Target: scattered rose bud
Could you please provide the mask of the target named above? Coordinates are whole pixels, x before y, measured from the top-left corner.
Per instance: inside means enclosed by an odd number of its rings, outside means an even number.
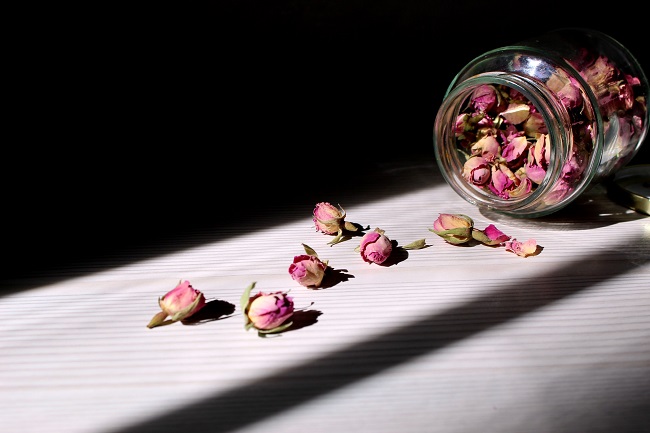
[[[513,252],[519,256],[526,257],[537,253],[538,248],[535,240],[531,239],[523,243],[507,235],[497,228],[493,224],[489,224],[485,229],[481,230],[474,228],[474,222],[470,217],[460,214],[440,214],[434,223],[434,228],[429,230],[437,234],[446,241],[453,244],[462,244],[468,242],[472,239],[488,246],[505,246],[506,250]]]
[[[313,211],[313,220],[315,224],[316,230],[325,234],[333,235],[344,229],[344,221],[346,214],[342,207],[336,207],[327,202],[321,202],[317,203]]]
[[[294,256],[293,262],[289,267],[289,273],[293,280],[297,281],[300,285],[307,287],[319,287],[321,284],[328,266],[327,262],[324,262],[319,259],[315,251],[308,246],[303,244],[306,254]]]
[[[437,219],[433,222],[433,229],[428,230],[443,238],[447,242],[453,244],[460,244],[465,243],[472,239],[473,220],[468,216],[461,214],[453,214],[441,213]]]
[[[153,317],[147,326],[149,328],[170,324],[188,318],[205,306],[205,298],[203,293],[193,288],[188,281],[181,280],[175,288],[170,291],[158,300],[159,305],[162,310]],[[170,316],[170,320],[165,320]]]
[[[259,336],[264,336],[268,334],[280,332],[288,328],[292,323],[289,319],[293,316],[294,310],[294,306],[293,299],[288,296],[286,292],[259,292],[251,298],[250,294],[256,283],[254,282],[247,287],[242,295],[240,302],[245,318],[245,330],[256,328]]]
[[[385,235],[383,230],[377,228],[373,231],[367,233],[362,237],[359,249],[361,256],[365,262],[380,264],[384,262],[390,255],[392,251],[392,241]]]
[[[521,257],[525,257],[529,256],[533,254],[537,251],[537,244],[535,240],[531,239],[522,243],[514,238],[504,243],[506,250],[514,253]]]
[[[325,234],[332,235],[336,235],[334,239],[328,243],[330,246],[340,242],[346,232],[354,232],[358,231],[358,227],[353,223],[345,221],[346,213],[340,205],[336,207],[327,202],[318,202],[313,211],[313,220],[316,230]]]
[[[493,246],[497,245],[501,245],[506,241],[510,240],[510,236],[505,234],[498,229],[492,224],[490,224],[483,230],[474,229],[472,232],[472,237],[476,240],[486,245]]]

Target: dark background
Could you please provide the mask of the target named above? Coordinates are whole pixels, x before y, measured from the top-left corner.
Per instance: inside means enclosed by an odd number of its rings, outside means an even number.
[[[26,10],[15,16],[19,29],[8,41],[15,57],[7,66],[15,75],[10,88],[17,93],[8,117],[2,178],[5,258],[2,272],[5,278],[152,242],[184,230],[250,221],[262,228],[272,220],[273,208],[285,203],[309,207],[331,197],[323,195],[337,187],[350,187],[378,162],[402,158],[433,159],[432,129],[436,111],[453,76],[470,60],[488,50],[520,41],[559,27],[581,26],[603,31],[621,42],[636,56],[647,75],[650,71],[646,15],[629,4],[597,5],[593,2],[361,1],[287,1],[239,0],[189,5],[117,6],[113,4]],[[647,143],[633,163],[649,161]]]

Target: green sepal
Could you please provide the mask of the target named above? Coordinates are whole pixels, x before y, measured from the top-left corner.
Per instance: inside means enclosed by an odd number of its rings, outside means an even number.
[[[471,237],[471,228],[454,228],[456,229],[452,229],[441,232],[445,235],[461,236],[466,237]]]
[[[345,220],[344,225],[345,230],[352,232],[354,232],[358,231],[358,227],[353,223],[346,221]]]
[[[331,241],[327,244],[331,246],[340,242],[343,236],[343,230],[339,228],[337,236]]]
[[[428,229],[431,231],[442,237],[450,236],[462,236],[467,238],[471,237],[471,228],[467,227],[462,227],[446,230],[437,231],[433,229]]]
[[[153,316],[153,317],[150,321],[147,326],[147,328],[151,328],[150,329],[155,327],[162,326],[173,323],[173,321],[171,320],[164,320],[166,319],[168,315],[163,311],[162,311]]]
[[[443,239],[447,242],[455,245],[459,245],[468,242],[470,238],[459,238],[451,236],[449,237],[443,237]]]
[[[307,254],[315,257],[319,257],[318,256],[314,249],[303,243],[303,247],[306,253]]]
[[[247,314],[250,301],[250,294],[257,282],[252,282],[244,291],[240,299],[240,306],[244,316],[245,322],[245,329],[248,330],[252,325]]]
[[[412,242],[408,244],[401,248],[408,250],[425,248],[424,247],[426,246],[426,242],[424,238],[419,240]]]
[[[259,330],[258,328],[258,334],[268,334],[277,333],[285,330],[290,327],[293,323],[293,321],[291,321],[269,330]]]
[[[465,243],[472,239],[471,233],[472,229],[468,228],[458,228],[454,229],[438,231],[432,229],[428,230],[436,234],[442,238],[447,242],[456,245]]]
[[[471,234],[473,239],[485,244],[490,245],[492,244],[492,240],[482,231],[477,229],[473,229]]]

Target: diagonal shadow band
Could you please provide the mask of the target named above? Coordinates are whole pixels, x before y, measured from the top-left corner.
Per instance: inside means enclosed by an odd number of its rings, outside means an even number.
[[[296,366],[256,382],[184,407],[163,416],[123,429],[118,433],[159,433],[183,431],[205,431],[225,433],[265,419],[328,393],[345,387],[421,356],[441,349],[447,346],[581,292],[650,262],[650,255],[645,253],[631,257],[606,249],[578,262],[573,261],[556,270],[551,278],[541,278],[523,285],[521,281],[514,282],[459,306],[414,322],[372,339],[302,365]],[[650,420],[650,409],[647,404],[635,406],[636,419]],[[622,426],[628,419],[612,420]],[[633,240],[627,239],[628,243],[635,245]],[[642,252],[648,249],[641,245]],[[617,261],[611,257],[621,257]]]
[[[247,197],[244,201],[228,200],[221,195],[216,207],[208,212],[198,212],[197,205],[189,207],[187,212],[168,212],[166,203],[165,209],[133,207],[121,222],[103,215],[93,218],[85,214],[81,217],[64,219],[65,223],[47,218],[36,226],[26,221],[23,225],[9,225],[11,236],[3,239],[5,247],[13,252],[4,260],[0,281],[0,296],[34,288],[41,284],[54,284],[60,281],[176,252],[262,229],[285,225],[301,218],[310,217],[315,204],[323,200],[358,205],[440,185],[444,183],[431,154],[390,159],[389,163],[364,157],[363,171],[351,163],[337,166],[337,176],[333,176],[325,182],[315,182],[307,188],[295,188],[295,180],[303,172],[266,177],[265,191],[292,191],[282,196],[279,207],[277,193],[260,194],[256,186],[251,186],[252,191],[246,191],[241,184],[236,190],[237,197]],[[391,188],[376,188],[377,184],[391,185]],[[283,173],[283,166],[273,166],[278,172]],[[206,199],[195,200],[205,206]],[[101,206],[111,207],[109,200]]]

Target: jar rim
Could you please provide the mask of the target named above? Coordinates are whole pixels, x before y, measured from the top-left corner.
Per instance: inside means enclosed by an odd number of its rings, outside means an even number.
[[[544,195],[550,193],[558,179],[562,176],[563,163],[552,164],[544,179],[531,193],[521,197],[504,199],[470,184],[461,176],[462,166],[457,154],[450,153],[448,147],[456,150],[456,140],[451,128],[460,112],[460,108],[480,85],[503,85],[516,90],[526,97],[540,112],[548,129],[549,139],[553,144],[550,149],[551,160],[568,161],[571,156],[572,133],[570,119],[566,109],[552,92],[546,90],[542,83],[515,72],[493,71],[478,74],[450,86],[436,118],[434,129],[434,151],[437,162],[446,181],[469,202],[477,206],[519,217],[537,217],[552,213],[567,205],[582,193],[587,188],[593,177],[601,157],[603,145],[603,134],[596,134],[593,152],[583,178],[577,186],[561,200],[544,206],[540,210],[540,202],[544,200]],[[598,132],[602,130],[602,119],[598,110],[593,110]]]

